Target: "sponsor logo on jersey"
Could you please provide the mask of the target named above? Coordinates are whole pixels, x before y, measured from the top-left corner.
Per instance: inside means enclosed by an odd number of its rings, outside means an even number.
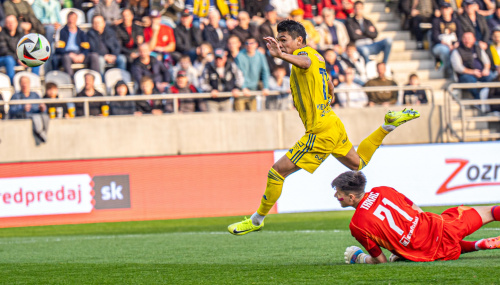
[[[369,210],[370,208],[376,200],[380,194],[381,193],[370,193],[366,199],[362,204],[360,208],[362,209]]]
[[[325,62],[324,58],[319,54],[315,53],[314,55],[317,57],[320,62]]]
[[[407,235],[403,235],[400,241],[399,241],[402,245],[406,247],[411,242],[411,238],[413,235],[415,229],[418,223],[419,219],[418,217],[415,217],[410,228],[410,230],[408,234]]]
[[[500,164],[478,164],[470,163],[470,161],[465,159],[459,159],[455,158],[453,159],[447,159],[444,161],[448,164],[457,164],[457,168],[455,170],[444,182],[437,191],[436,194],[442,194],[451,191],[473,187],[496,186],[500,185]],[[461,181],[465,180],[470,182],[468,183],[452,186],[454,181]]]

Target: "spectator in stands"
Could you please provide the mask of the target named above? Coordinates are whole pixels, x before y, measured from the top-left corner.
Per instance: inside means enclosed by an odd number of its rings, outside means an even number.
[[[131,10],[134,16],[134,20],[137,21],[142,21],[143,18],[149,15],[149,0],[128,0],[128,4],[125,7]]]
[[[368,106],[368,97],[365,92],[361,90],[347,92],[339,92],[343,90],[350,90],[361,89],[362,86],[354,82],[355,76],[355,70],[349,66],[345,72],[345,82],[340,83],[337,87],[335,91],[339,91],[337,94],[337,101],[334,103],[338,103],[342,107],[358,108],[362,108]]]
[[[172,81],[170,72],[163,63],[159,61],[154,57],[150,55],[151,52],[149,48],[149,44],[144,43],[139,46],[139,57],[135,59],[131,67],[131,74],[135,82],[141,82],[142,77],[146,76],[150,77],[154,81],[155,87],[159,90],[163,92],[168,85]]]
[[[320,33],[315,29],[313,24],[309,21],[308,20],[304,20],[304,11],[300,8],[293,11],[292,11],[290,15],[292,19],[302,24],[304,27],[307,34],[307,44],[313,48],[316,48],[316,45],[319,44],[321,37]]]
[[[479,7],[478,12],[481,15],[487,18],[494,14],[495,12],[495,8],[497,4],[494,3],[497,1],[487,0],[476,0],[476,3],[477,1]]]
[[[122,21],[122,16],[121,18],[120,8],[118,4],[115,0],[100,0],[98,4],[95,6],[94,15],[102,15],[107,25],[114,26],[119,25]]]
[[[61,6],[59,1],[55,0],[35,0],[32,6],[33,11],[35,15],[40,21],[44,25],[45,31],[45,35],[51,45],[54,40],[55,31],[59,30],[61,26],[61,19],[60,14]]]
[[[235,111],[251,110],[253,111],[257,109],[256,101],[256,97],[250,98],[246,97],[250,95],[250,90],[254,91],[259,89],[259,80],[262,80],[262,95],[267,96],[268,94],[270,73],[266,58],[261,52],[257,50],[258,46],[258,41],[252,37],[245,41],[245,48],[241,50],[236,59],[236,63],[241,70],[245,79],[243,85],[243,95],[247,98],[238,97],[240,98],[235,98]]]
[[[408,90],[404,91],[403,100],[403,104],[411,105],[415,104],[418,105],[423,104],[427,104],[428,102],[426,94],[426,91],[421,89],[422,90]],[[420,86],[420,81],[417,75],[412,73],[409,77],[409,81],[407,85],[408,86],[413,86],[417,87]]]
[[[155,115],[160,115],[163,113],[161,109],[161,102],[158,103],[157,100],[153,101],[153,106],[147,101],[136,101],[136,107],[137,111],[144,114],[151,113]],[[142,95],[158,95],[161,93],[157,88],[156,90],[155,84],[153,80],[150,76],[143,76],[140,81],[140,87]]]
[[[9,119],[32,119],[33,129],[35,140],[37,145],[43,143],[47,141],[47,134],[48,124],[49,118],[45,112],[47,111],[47,105],[43,104],[32,104],[14,105],[10,105],[9,112]],[[25,100],[40,99],[40,96],[36,93],[31,91],[30,78],[26,76],[22,76],[20,79],[20,85],[21,91],[14,94],[10,100],[11,102],[15,100]]]
[[[370,106],[380,105],[385,106],[393,105],[397,103],[398,95],[398,91],[377,91],[373,92],[367,92],[368,97]],[[397,83],[385,77],[386,71],[386,64],[382,62],[377,64],[377,71],[379,76],[377,78],[369,80],[365,85],[365,87],[382,86],[397,86]]]
[[[439,6],[435,0],[416,0],[412,1],[412,5],[410,15],[410,26],[411,30],[417,41],[417,49],[423,50],[423,41],[426,29],[422,29],[419,24],[426,23],[430,23],[432,20],[434,14],[439,15]]]
[[[441,16],[433,19],[432,26],[432,41],[434,45],[432,49],[433,54],[442,61],[442,66],[441,68],[444,72],[445,77],[450,77],[452,73],[450,61],[450,54],[459,44],[458,40],[463,33],[461,25],[459,20],[453,16],[453,9],[449,3],[443,1],[441,8]]]
[[[222,18],[226,20],[226,22],[236,19],[240,10],[240,0],[230,0],[226,1],[217,1],[217,7],[221,14]]]
[[[229,37],[227,45],[228,47],[227,49],[229,53],[228,56],[228,60],[234,62],[235,62],[236,59],[238,54],[239,54],[242,44],[238,37],[234,35]]]
[[[464,13],[459,16],[460,23],[464,32],[470,32],[474,33],[475,37],[479,42],[479,46],[484,50],[487,49],[490,36],[490,31],[484,16],[478,14],[479,6],[475,0],[463,0],[464,9]]]
[[[85,84],[83,90],[79,93],[78,93],[76,97],[104,97],[101,93],[95,89],[95,78],[93,74],[87,73],[84,77]],[[104,102],[89,102],[89,116],[97,116],[102,115],[103,107],[107,104]],[[75,103],[76,116],[85,116],[84,109],[84,103]]]
[[[215,10],[208,12],[209,24],[204,28],[203,33],[203,39],[212,45],[214,49],[220,48],[224,49],[226,45],[228,37],[229,37],[229,33],[228,29],[223,27],[219,26],[220,16],[219,12]]]
[[[258,29],[254,26],[250,25],[250,17],[248,13],[244,11],[241,11],[238,15],[238,22],[239,22],[238,26],[233,29],[230,33],[231,35],[235,35],[239,38],[241,42],[245,42],[248,38],[253,37],[257,39],[259,38]]]
[[[52,68],[56,70],[62,65],[65,72],[71,76],[75,73],[71,67],[71,63],[80,63],[87,64],[91,70],[99,71],[99,55],[96,53],[89,53],[90,44],[89,44],[87,36],[81,29],[77,27],[77,14],[71,11],[67,16],[67,23],[61,30],[59,34],[59,39],[57,43],[55,52],[51,57]]]
[[[354,82],[362,86],[364,85],[367,80],[366,65],[363,57],[360,56],[354,43],[349,43],[346,48],[345,52],[340,58],[343,69],[347,71],[347,68],[352,68],[355,73]]]
[[[476,39],[473,32],[465,32],[462,37],[462,40],[459,47],[454,50],[451,54],[451,64],[458,77],[459,83],[491,82],[495,76],[490,71],[491,63],[486,53],[476,42]],[[475,89],[469,89],[475,99],[479,99],[479,89],[473,88]]]
[[[354,4],[354,16],[349,18],[346,22],[346,27],[351,41],[355,42],[358,51],[363,57],[366,63],[370,62],[369,56],[378,54],[383,51],[384,55],[383,62],[387,63],[390,53],[392,45],[392,39],[388,38],[380,41],[374,41],[378,34],[377,30],[370,20],[364,18],[363,14],[364,4],[360,1],[356,1]]]
[[[345,72],[334,50],[330,49],[329,49],[325,51],[324,56],[326,69],[331,78],[332,81],[335,87],[336,86],[341,82],[345,82]]]
[[[6,119],[5,109],[5,105],[0,105],[0,120]],[[2,95],[0,92],[0,101],[3,102],[4,100]]]
[[[488,26],[490,30],[491,31],[492,31],[497,28],[500,27],[500,4],[497,8],[496,6],[495,12],[492,17],[488,19]]]
[[[496,72],[500,74],[500,27],[496,27],[493,31],[491,38],[492,38],[492,41],[489,47],[486,51],[487,54],[490,60],[491,66],[491,70],[492,72]]]
[[[20,24],[19,25],[25,34],[34,33],[45,34],[45,30],[43,25],[34,13],[32,8],[29,3],[23,0],[5,0],[3,3],[4,10],[6,16],[13,15],[16,17]]]
[[[276,38],[277,34],[277,13],[275,7],[277,6],[268,5],[265,9],[265,16],[266,20],[263,24],[259,26],[260,44],[262,48],[266,49],[266,44],[265,40],[262,39],[266,37],[271,37]]]
[[[151,25],[144,28],[144,34],[145,42],[150,43],[150,49],[155,52],[159,55],[159,59],[175,51],[176,47],[176,43],[173,29],[168,26],[161,23],[161,14],[156,10],[152,10],[150,14]]]
[[[336,18],[338,21],[345,22],[348,17],[353,13],[354,13],[354,6],[352,0],[333,0],[329,1],[326,1],[325,6],[325,7],[333,9],[335,12]]]
[[[24,35],[21,29],[18,29],[18,22],[16,17],[12,15],[8,15],[5,20],[5,26],[0,33],[0,66],[5,66],[7,74],[11,80],[11,83],[13,83],[13,79],[15,74],[14,67],[21,64],[21,63],[17,56],[17,44]],[[34,67],[36,68],[32,68],[32,72],[39,75],[39,67]]]
[[[162,21],[169,26],[173,28],[175,28],[178,21],[179,20],[177,15],[182,12],[185,8],[185,5],[184,0],[169,0],[165,1],[160,1],[160,3],[163,3],[163,6],[156,8],[156,9],[160,11],[162,16]]]
[[[109,109],[110,115],[131,115],[135,114],[136,110],[136,103],[132,101],[111,101],[109,105]],[[125,96],[130,95],[130,93],[127,85],[124,81],[120,80],[116,84],[114,88],[114,92],[115,96]]]
[[[276,15],[278,20],[280,21],[286,19],[288,19],[291,12],[299,8],[297,0],[270,0],[270,5],[276,9]]]
[[[271,110],[290,110],[290,97],[291,93],[290,86],[290,80],[289,76],[286,76],[287,72],[286,68],[279,66],[275,69],[273,69],[273,76],[269,80],[269,89],[272,91],[278,91],[281,93],[278,95],[270,95],[266,97],[266,109]]]
[[[200,22],[200,20],[207,18],[207,15],[209,18],[209,13],[212,11],[216,11],[217,9],[216,5],[214,0],[186,0],[185,3],[185,8],[189,10],[189,11],[194,17],[194,21],[196,26],[198,26]]]
[[[173,67],[173,77],[177,79],[177,74],[181,71],[185,72],[186,76],[188,79],[189,83],[198,89],[200,88],[199,76],[198,72],[193,66],[191,63],[190,57],[187,55],[183,55],[179,60],[176,66]]]
[[[321,39],[318,46],[318,49],[323,51],[329,49],[335,50],[338,54],[342,54],[350,40],[346,29],[344,24],[336,20],[335,19],[335,11],[329,8],[325,8],[322,10],[323,22],[318,29],[321,36]]]
[[[329,1],[321,1],[301,0],[297,0],[299,8],[303,10],[304,12],[304,19],[311,21],[314,25],[318,25],[322,23],[322,19],[321,14],[324,7],[324,4]]]
[[[201,76],[206,64],[213,61],[214,60],[213,53],[213,49],[210,43],[206,42],[203,42],[197,49],[197,59],[194,61],[193,66],[198,72],[198,76]]]
[[[264,16],[265,18],[265,7],[269,4],[269,0],[254,0],[250,1],[246,0],[248,1],[244,1],[245,3],[244,7],[242,4],[241,10],[244,11],[248,12],[249,15],[252,20],[252,22],[256,22],[257,24],[261,24],[265,21]]]
[[[221,49],[217,49],[215,52],[215,61],[207,63],[200,79],[201,83],[201,89],[205,92],[210,92],[212,97],[206,101],[209,112],[228,112],[232,111],[231,101],[229,97],[222,98],[218,96],[219,92],[231,92],[235,98],[241,96],[241,91],[244,81],[243,73],[237,66],[235,63],[228,60],[228,53]]]
[[[490,88],[488,95],[488,99],[500,99],[500,88]],[[497,116],[500,116],[500,104],[493,104],[489,106],[490,108],[490,112]],[[493,82],[500,82],[500,73],[494,80]]]
[[[174,32],[176,43],[176,51],[182,55],[188,55],[193,62],[196,58],[196,48],[201,45],[203,41],[201,29],[192,25],[193,19],[192,15],[188,9],[184,9],[182,13],[181,12],[180,24],[175,28]],[[180,59],[180,55],[176,57]]]
[[[116,32],[117,38],[120,43],[121,49],[121,54],[125,55],[129,64],[131,64],[135,59],[139,57],[138,46],[144,42],[144,37],[143,28],[135,23],[134,24],[132,11],[127,8],[122,10],[122,17],[123,21],[116,28]]]
[[[179,99],[178,102],[179,102],[178,111],[182,113],[203,112],[207,112],[207,106],[205,100],[201,98],[186,98],[184,99]],[[177,73],[176,80],[175,84],[170,88],[170,93],[175,94],[196,93],[198,92],[195,86],[190,83],[185,71],[182,70]]]
[[[69,117],[68,107],[66,103],[47,103],[46,106],[47,112],[49,116],[49,118],[53,119],[55,118],[59,119],[64,118],[69,118],[70,116]],[[58,87],[55,83],[51,82],[47,82],[45,86],[45,94],[43,98],[44,99],[54,99],[54,100],[59,98],[58,91]]]
[[[106,65],[112,65],[125,70],[127,61],[125,55],[121,54],[121,46],[116,36],[116,33],[113,28],[107,25],[101,15],[95,15],[92,20],[92,29],[87,33],[90,46],[90,53],[96,53],[99,57],[99,73],[104,74]]]

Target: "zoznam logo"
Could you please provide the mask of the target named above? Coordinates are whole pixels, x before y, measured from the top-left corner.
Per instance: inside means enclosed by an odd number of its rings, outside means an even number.
[[[500,178],[499,174],[500,168],[500,164],[485,164],[479,165],[473,164],[469,164],[469,160],[463,159],[447,159],[444,161],[448,164],[459,164],[455,170],[445,181],[439,188],[436,194],[442,194],[451,191],[465,188],[487,186],[491,186],[500,185]],[[454,180],[458,180],[460,175],[465,175],[469,183],[454,186],[450,186],[450,183]]]
[[[111,176],[97,176],[93,177],[94,189],[95,194],[94,198],[95,202],[94,209],[107,209],[126,208],[130,208],[130,194],[129,175],[113,175]]]

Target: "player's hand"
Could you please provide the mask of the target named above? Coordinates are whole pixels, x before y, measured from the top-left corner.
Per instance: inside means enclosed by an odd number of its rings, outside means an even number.
[[[282,52],[277,41],[274,38],[270,37],[264,37],[265,42],[266,40],[266,45],[269,51],[271,56],[279,58],[281,58],[282,54]]]
[[[344,255],[345,262],[348,264],[363,263],[365,263],[365,259],[368,255],[363,252],[362,249],[356,246],[350,246],[352,247],[347,247],[345,252]]]

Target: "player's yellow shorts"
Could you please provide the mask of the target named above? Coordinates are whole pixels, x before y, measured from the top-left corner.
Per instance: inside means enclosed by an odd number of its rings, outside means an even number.
[[[353,146],[349,140],[343,124],[339,118],[336,115],[333,119],[334,121],[331,128],[319,133],[315,133],[305,134],[285,155],[296,165],[312,174],[326,158],[331,154],[335,157],[339,157],[346,156],[349,151]]]

